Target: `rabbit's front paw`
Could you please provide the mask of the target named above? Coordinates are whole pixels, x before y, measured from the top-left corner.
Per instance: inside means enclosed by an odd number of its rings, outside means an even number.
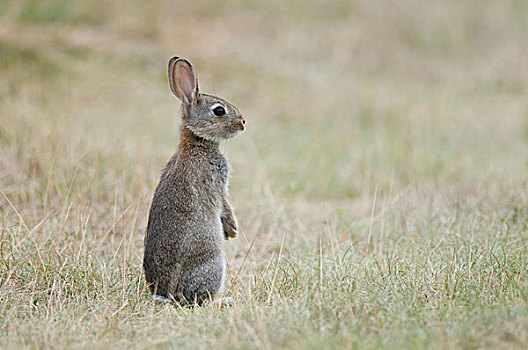
[[[221,219],[223,227],[225,239],[234,238],[236,237],[238,232],[237,229],[237,223],[235,218],[233,217],[227,217],[223,216]]]

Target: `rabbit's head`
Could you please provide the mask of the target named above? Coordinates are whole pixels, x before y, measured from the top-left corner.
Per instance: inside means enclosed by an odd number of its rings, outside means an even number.
[[[236,107],[224,100],[215,96],[199,93],[197,78],[191,65],[187,60],[176,57],[172,57],[169,62],[168,73],[169,84],[172,91],[182,103],[183,107],[183,120],[184,126],[191,130],[194,134],[205,139],[218,142],[223,139],[231,138],[237,135],[245,129],[245,121]]]

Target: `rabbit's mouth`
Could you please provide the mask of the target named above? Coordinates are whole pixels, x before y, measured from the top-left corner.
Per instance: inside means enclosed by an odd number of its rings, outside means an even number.
[[[230,133],[233,135],[230,137],[234,137],[241,133],[241,132],[245,130],[245,121],[243,117],[241,116],[239,116],[236,120],[232,122],[230,130]]]
[[[245,127],[244,126],[234,125],[230,128],[230,136],[228,137],[232,138],[237,136],[244,131]]]
[[[243,130],[237,129],[239,130],[236,130],[232,132],[231,133],[230,138],[233,138],[237,136],[242,133]]]

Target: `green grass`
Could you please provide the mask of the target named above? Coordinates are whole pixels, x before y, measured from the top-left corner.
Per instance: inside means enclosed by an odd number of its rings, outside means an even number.
[[[6,348],[210,348],[490,348],[524,348],[528,338],[528,63],[527,56],[528,8],[524,1],[472,2],[445,1],[430,5],[417,1],[321,1],[211,2],[45,1],[26,1],[0,2],[0,254],[0,346]],[[219,94],[239,106],[247,121],[247,131],[223,145],[233,168],[230,191],[242,231],[238,240],[226,242],[230,282],[226,294],[235,299],[235,307],[224,309],[211,305],[190,310],[152,301],[148,296],[142,273],[143,238],[150,201],[161,171],[177,145],[178,103],[169,91],[165,73],[169,56],[186,56],[195,66],[202,91]]]

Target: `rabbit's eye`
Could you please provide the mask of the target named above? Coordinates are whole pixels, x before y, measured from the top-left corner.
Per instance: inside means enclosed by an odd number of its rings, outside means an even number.
[[[222,116],[226,114],[226,113],[225,109],[221,106],[219,106],[213,109],[213,111],[214,115],[218,116]]]

